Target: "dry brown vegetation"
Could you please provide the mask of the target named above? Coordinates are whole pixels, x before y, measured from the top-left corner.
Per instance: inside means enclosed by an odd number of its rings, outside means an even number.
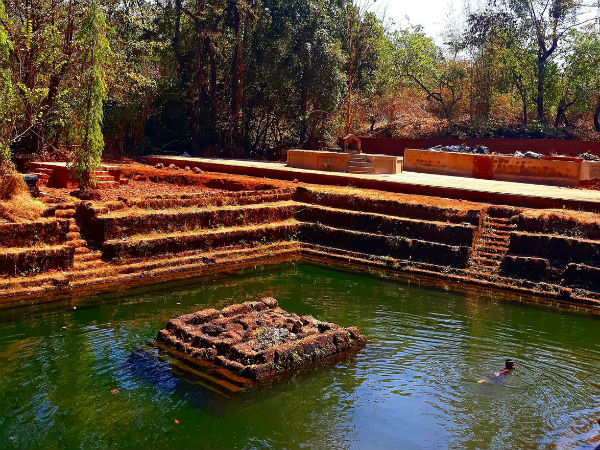
[[[45,208],[44,204],[32,198],[22,177],[17,173],[13,171],[8,171],[0,176],[0,220],[11,222],[16,222],[31,221],[40,218]]]

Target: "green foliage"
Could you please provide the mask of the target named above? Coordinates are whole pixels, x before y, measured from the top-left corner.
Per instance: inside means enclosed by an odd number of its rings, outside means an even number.
[[[566,57],[564,59],[562,70],[557,70],[558,74],[554,76],[555,82],[555,97],[556,111],[555,126],[570,124],[566,115],[567,110],[572,109],[576,114],[580,114],[596,106],[595,94],[600,87],[600,80],[597,74],[597,69],[600,62],[600,39],[595,29],[589,29],[584,32],[576,30],[571,31]]]
[[[321,0],[272,0],[264,3],[267,10],[257,26],[248,60],[253,70],[248,73],[245,95],[246,115],[249,119],[247,136],[250,153],[259,152],[266,144],[272,146],[287,142],[291,143],[321,138],[327,131],[331,117],[341,102],[344,77],[342,70],[343,60],[336,21],[338,13],[329,2]]]
[[[102,131],[103,111],[103,103],[107,96],[107,92],[105,66],[109,63],[110,55],[110,46],[106,36],[107,28],[104,15],[96,2],[92,2],[89,6],[81,26],[79,38],[79,43],[82,54],[81,58],[84,69],[80,79],[80,98],[77,110],[79,122],[77,133],[78,148],[75,152],[72,167],[82,187],[95,183],[93,176],[94,170],[100,166],[104,143]]]
[[[398,117],[404,100],[420,91],[428,113],[446,121],[450,132],[490,133],[494,129],[519,127],[532,133],[551,133],[554,124],[564,130],[593,116],[600,132],[600,77],[596,72],[599,43],[597,29],[579,26],[575,20],[579,2],[559,0],[495,0],[470,16],[461,38],[449,44],[460,52],[449,55],[418,27],[394,30],[373,13],[373,0],[158,0],[154,1],[96,0],[91,3],[68,0],[4,0],[0,6],[0,158],[8,161],[12,152],[71,154],[75,171],[83,185],[99,164],[104,145],[110,153],[175,152],[222,154],[257,157],[279,156],[284,147],[330,145],[348,129],[356,132],[366,125]],[[468,116],[471,127],[461,127]],[[502,107],[504,117],[493,116]],[[421,112],[421,101],[414,108]]]
[[[417,28],[398,31],[393,34],[392,39],[396,72],[398,78],[422,90],[428,100],[435,103],[441,110],[444,117],[451,125],[455,117],[456,107],[463,97],[467,72],[464,64],[453,59],[447,59],[431,39],[422,32],[421,28]]]
[[[12,44],[7,33],[4,28],[0,25],[0,172],[10,165],[11,161],[10,140],[13,127],[14,90],[12,84],[11,73],[9,69],[9,60]],[[0,23],[8,24],[10,22],[6,14],[3,2],[0,2]]]

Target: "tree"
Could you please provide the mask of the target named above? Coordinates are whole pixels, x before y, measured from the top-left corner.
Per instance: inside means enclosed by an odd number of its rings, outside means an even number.
[[[506,12],[489,8],[480,12],[470,13],[462,40],[458,46],[462,50],[467,49],[473,54],[474,64],[481,58],[487,61],[491,69],[483,83],[493,82],[494,87],[499,92],[513,94],[521,104],[522,118],[522,125],[527,126],[529,118],[528,109],[535,98],[535,73],[536,50],[531,44],[526,33],[519,29],[519,25],[514,16]]]
[[[5,11],[3,2],[0,2],[0,173],[10,166],[11,158],[10,142],[13,128],[14,127],[13,104],[14,93],[8,59],[10,54],[11,46],[8,34],[5,28],[9,22],[8,18]]]
[[[555,126],[563,125],[570,125],[566,115],[567,109],[572,108],[581,113],[590,108],[593,112],[593,121],[595,130],[600,132],[600,78],[596,70],[600,64],[600,38],[595,27],[590,27],[584,30],[572,32],[568,52],[564,60],[564,67],[559,82],[559,99],[555,119]]]
[[[464,64],[454,60],[446,60],[433,41],[423,33],[419,26],[413,29],[397,31],[393,37],[395,64],[398,77],[408,81],[409,85],[415,86],[425,92],[427,100],[434,102],[441,109],[443,116],[449,124],[453,124],[457,106],[463,99],[467,72]]]
[[[347,96],[344,123],[345,135],[349,134],[352,126],[352,100],[354,84],[358,76],[364,60],[374,47],[377,41],[377,35],[381,33],[381,28],[377,19],[369,10],[374,4],[376,0],[344,0],[345,30],[344,42],[346,46],[347,55],[346,81],[347,85]]]
[[[518,29],[527,36],[531,36],[532,43],[536,50],[536,91],[535,102],[538,122],[545,125],[547,121],[545,114],[546,110],[545,96],[547,71],[551,60],[561,48],[564,40],[570,31],[596,19],[597,18],[580,19],[580,14],[587,6],[579,0],[503,0],[499,2],[491,0],[490,5],[501,8],[507,13],[511,15],[518,24]]]
[[[247,74],[244,105],[246,109],[247,147],[250,154],[262,153],[267,145],[278,146],[283,144],[312,146],[319,145],[326,138],[331,127],[332,117],[336,112],[341,102],[344,79],[343,66],[344,60],[340,44],[341,33],[337,22],[341,15],[341,10],[327,0],[269,0],[264,3],[264,10],[257,24],[247,56],[247,64],[254,69]]]
[[[82,22],[79,39],[83,71],[79,88],[80,94],[80,103],[77,111],[80,122],[76,133],[77,135],[78,146],[74,155],[73,168],[82,188],[95,184],[93,173],[100,165],[104,144],[102,131],[103,111],[103,104],[106,98],[106,80],[105,66],[109,63],[110,47],[106,36],[107,28],[104,15],[96,2],[92,1]]]
[[[22,130],[18,139],[12,143],[13,150],[26,153],[40,151],[45,144],[47,137],[53,134],[56,129],[52,123],[57,112],[57,102],[64,91],[66,79],[72,74],[73,52],[73,38],[81,6],[73,0],[4,0],[7,14],[10,20],[6,29],[13,44],[10,50],[10,66],[17,103],[17,120],[16,129]]]
[[[156,3],[121,0],[103,0],[107,24],[110,24],[109,38],[111,50],[111,61],[107,71],[108,98],[104,105],[104,117],[103,128],[105,144],[105,150],[117,155],[122,155],[127,152],[141,152],[145,141],[145,127],[149,117],[159,111],[154,103],[162,89],[171,88],[172,78],[166,58],[168,44],[163,42],[158,32],[159,28],[156,18],[160,16]]]

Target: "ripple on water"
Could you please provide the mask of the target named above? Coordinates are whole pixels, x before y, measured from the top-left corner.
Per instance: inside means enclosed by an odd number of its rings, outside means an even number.
[[[600,411],[600,346],[597,342],[597,320],[512,305],[399,284],[312,266],[264,271],[176,290],[153,293],[89,307],[0,322],[0,447],[78,447],[109,446],[120,447],[243,448],[247,447],[392,448],[591,448],[587,441],[598,426],[593,422]],[[358,325],[370,344],[352,359],[294,377],[266,389],[225,398],[203,387],[194,378],[177,372],[168,361],[161,360],[154,349],[145,346],[170,317],[209,306],[219,305],[267,292],[277,297],[284,308],[348,326]],[[502,368],[507,357],[516,361],[517,369],[502,379],[494,379],[493,373]]]

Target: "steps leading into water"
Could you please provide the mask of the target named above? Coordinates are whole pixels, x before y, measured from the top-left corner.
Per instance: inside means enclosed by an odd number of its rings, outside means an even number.
[[[214,229],[198,229],[186,232],[162,233],[156,233],[134,236],[130,238],[109,240],[103,243],[102,252],[105,260],[121,259],[141,257],[153,257],[157,255],[172,254],[190,250],[203,251],[234,245],[263,244],[274,242],[292,240],[298,228],[299,222],[294,219],[287,220],[259,225],[255,224]]]
[[[190,207],[153,210],[131,209],[120,210],[99,215],[91,221],[91,232],[93,239],[102,242],[119,238],[131,237],[136,235],[187,232],[199,229],[209,229],[261,224],[284,221],[292,218],[297,208],[296,203],[288,200],[257,204],[225,206],[219,207]]]
[[[504,217],[499,217],[492,211],[488,211],[488,214],[483,217],[480,232],[474,244],[473,253],[468,266],[468,272],[479,277],[489,277],[498,276],[501,263],[508,251],[511,231],[516,230],[516,225],[510,223],[510,218]]]
[[[412,218],[380,213],[356,211],[319,205],[298,203],[296,218],[303,222],[314,223],[361,232],[434,242],[445,244],[471,247],[475,228],[472,224],[465,223],[459,224],[433,220],[428,220],[424,218]]]

